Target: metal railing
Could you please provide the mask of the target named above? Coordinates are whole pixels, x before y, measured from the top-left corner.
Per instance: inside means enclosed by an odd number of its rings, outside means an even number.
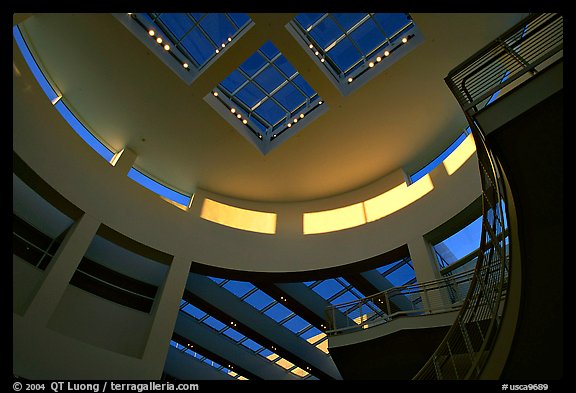
[[[530,15],[483,48],[467,60],[452,70],[444,80],[466,114],[471,115],[475,113],[487,103],[495,93],[505,94],[508,90],[538,73],[538,67],[544,67],[546,61],[562,55],[563,47],[563,18],[561,14],[553,13],[545,13]]]
[[[510,268],[507,242],[506,195],[500,164],[486,145],[483,133],[473,118],[479,105],[504,88],[510,90],[519,84],[521,77],[533,77],[538,71],[536,67],[563,55],[563,19],[561,14],[534,14],[527,17],[452,71],[445,80],[460,104],[471,128],[476,145],[483,193],[483,219],[481,243],[475,273],[468,294],[454,323],[439,346],[414,379],[474,379],[478,378],[493,347],[499,328],[502,299],[506,295]]]
[[[347,302],[329,306],[325,310],[328,323],[327,335],[335,335],[359,330],[389,322],[398,317],[407,316],[416,316],[453,311],[459,309],[465,297],[474,273],[473,269],[456,274],[448,275],[440,279],[424,283],[417,283],[394,287],[367,297]]]

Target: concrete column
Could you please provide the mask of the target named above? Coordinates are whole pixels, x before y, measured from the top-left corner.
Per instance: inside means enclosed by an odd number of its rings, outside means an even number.
[[[192,260],[187,256],[175,256],[171,263],[165,278],[161,286],[157,295],[150,314],[152,319],[148,337],[142,357],[143,361],[151,363],[158,373],[157,377],[160,378],[169,348],[170,341],[178,315],[180,303],[182,298],[188,277]]]
[[[440,279],[442,277],[439,271],[438,265],[433,253],[432,247],[427,240],[420,236],[412,239],[407,243],[418,283],[424,283]],[[451,305],[447,290],[436,290],[427,292],[422,295],[423,307],[438,307]]]
[[[61,244],[48,267],[44,273],[44,277],[36,291],[24,315],[31,323],[39,327],[46,326],[49,319],[59,303],[69,283],[98,229],[101,223],[92,216],[85,214],[73,224],[66,234]]]
[[[137,157],[137,155],[134,151],[129,148],[124,148],[122,152],[115,156],[113,162],[115,170],[116,170],[125,175],[127,175],[129,171],[132,167]]]

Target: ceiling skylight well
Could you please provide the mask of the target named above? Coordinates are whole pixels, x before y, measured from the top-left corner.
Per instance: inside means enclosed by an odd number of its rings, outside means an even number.
[[[389,66],[404,54],[413,49],[422,39],[421,35],[408,13],[301,13],[288,25],[288,29],[311,54],[319,65],[330,77],[340,89],[343,94],[347,94]]]
[[[129,13],[127,14],[116,14],[117,18],[127,27],[163,61],[189,84],[199,73],[220,55],[244,33],[252,24],[250,17],[244,13]]]
[[[268,41],[219,84],[205,99],[235,127],[246,138],[265,154],[323,112],[326,106],[319,95],[288,61],[272,42]]]

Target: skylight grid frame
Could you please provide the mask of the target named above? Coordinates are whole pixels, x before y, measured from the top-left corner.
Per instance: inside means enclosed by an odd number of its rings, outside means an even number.
[[[219,371],[224,373],[235,379],[248,379],[243,376],[239,374],[231,368],[223,365],[211,359],[206,356],[199,353],[189,346],[184,345],[172,339],[170,341],[170,345],[180,352],[184,353],[192,357],[201,362],[205,363]],[[235,375],[231,375],[230,372],[237,374]]]
[[[259,313],[264,315],[272,320],[278,325],[286,329],[290,332],[303,340],[308,344],[312,345],[319,349],[318,347],[323,341],[327,340],[327,334],[312,343],[302,335],[315,327],[304,318],[285,306],[283,303],[272,298],[273,301],[259,309],[246,301],[247,298],[259,292],[266,293],[248,281],[237,281],[229,279],[219,279],[212,277],[208,277],[219,286],[235,295],[242,301],[247,303],[256,309]],[[263,352],[271,350],[263,346],[252,340],[261,347],[257,351],[244,345],[255,353],[264,357],[273,363],[277,363],[281,360],[285,360],[293,365],[289,369],[278,364],[277,365],[290,372],[304,379],[315,378],[308,367],[303,369],[281,356],[273,352],[278,357],[271,359]],[[225,286],[230,283],[250,284],[252,288],[242,294],[236,293]],[[296,331],[284,325],[294,319],[297,316],[308,325]],[[287,309],[287,315],[277,318],[265,313],[278,305]],[[299,368],[307,375],[302,376],[293,371]],[[217,333],[221,334],[225,332],[226,327]],[[241,340],[236,342],[241,345],[244,340]],[[246,340],[251,338],[245,337]],[[271,348],[276,351],[274,347]]]
[[[113,13],[113,15],[138,39],[167,66],[183,80],[189,86],[203,71],[217,60],[227,49],[244,35],[254,24],[254,23],[247,14],[237,14],[246,16],[246,22],[240,27],[229,14],[217,14],[224,15],[230,23],[239,28],[234,34],[226,38],[226,42],[221,44],[218,50],[214,49],[203,64],[199,64],[194,58],[185,51],[181,50],[182,45],[176,45],[174,41],[178,42],[174,35],[169,32],[165,25],[162,26],[154,20],[152,20],[162,13]],[[155,33],[154,37],[149,35],[149,29],[157,30],[159,35]],[[168,51],[162,48],[166,39],[170,47]],[[159,44],[156,40],[158,35],[163,39],[163,43]]]
[[[302,128],[303,124],[307,124],[326,111],[327,107],[319,95],[294,67],[274,45],[271,41],[267,41],[212,90],[204,99],[250,142],[265,154]],[[283,115],[281,116],[268,117],[258,109],[269,103]],[[266,80],[262,80],[267,72],[273,73],[279,80],[274,82],[271,86],[265,86]],[[256,102],[245,102],[249,95],[255,97]],[[251,69],[247,63],[256,61],[256,69]],[[291,102],[294,98],[294,94],[302,99],[295,103]],[[242,97],[242,91],[246,91],[246,97]],[[319,109],[322,104],[323,108]],[[300,122],[305,119],[304,123]]]
[[[250,24],[250,19],[247,15],[247,21],[240,27],[228,13],[214,14],[215,15],[221,15],[230,25],[235,32],[225,37],[213,37],[202,25],[202,20],[206,18],[208,14],[203,14],[198,18],[189,13],[182,13],[179,15],[184,15],[189,21],[191,25],[179,38],[173,33],[173,27],[169,26],[161,17],[167,13],[148,13],[147,15],[155,25],[159,27],[163,33],[169,37],[172,42],[189,61],[193,63],[198,70],[202,69],[224,49],[228,43],[234,41],[241,31]],[[212,46],[212,50],[206,58],[200,63],[182,41],[195,29],[197,29],[200,33]]]
[[[396,13],[406,15],[407,22],[391,33],[386,33],[386,29],[377,19],[380,14],[374,13],[367,13],[350,27],[344,28],[338,20],[330,13],[326,13],[306,27],[302,25],[297,16],[285,26],[299,43],[340,91],[343,95],[347,95],[370,80],[379,73],[393,64],[423,41],[423,36],[408,13]],[[373,23],[375,31],[382,35],[385,39],[373,48],[364,52],[356,41],[350,37],[353,33],[364,26],[368,22]],[[349,40],[351,46],[360,57],[343,70],[330,55],[330,51],[344,40]],[[333,24],[338,26],[340,34],[334,37],[325,45],[319,44],[311,32],[326,20],[330,20]],[[409,41],[411,45],[406,45]]]

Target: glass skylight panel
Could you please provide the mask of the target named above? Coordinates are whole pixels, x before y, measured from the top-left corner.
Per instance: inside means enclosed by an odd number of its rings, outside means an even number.
[[[226,112],[230,111],[233,116],[227,115],[226,119],[265,154],[272,145],[272,141],[291,128],[293,132],[303,124],[296,127],[296,123],[303,121],[309,113],[321,105],[322,101],[316,92],[303,78],[271,41],[268,41],[246,59],[237,69],[232,72],[214,88],[209,102],[215,101],[213,105],[220,102]]]
[[[244,295],[255,288],[254,285],[248,282],[243,281],[239,281],[229,280],[222,286],[226,289],[234,294],[238,297],[240,298],[244,296]]]
[[[326,300],[333,298],[333,296],[340,292],[344,289],[343,285],[335,279],[328,279],[324,280],[317,285],[315,285],[312,289]]]
[[[183,58],[179,60],[193,66],[197,69],[203,68],[229,44],[233,41],[240,31],[246,27],[251,21],[247,14],[239,13],[149,13],[145,14],[133,14],[148,31],[156,29],[154,36],[170,42]]]
[[[246,347],[255,352],[258,351],[263,348],[261,345],[248,338],[245,340],[241,341],[241,344]]]
[[[300,335],[303,338],[307,340],[309,340],[314,337],[319,336],[323,334],[324,333],[317,328],[311,325],[310,326],[310,327],[302,332]]]
[[[287,318],[288,316],[292,314],[292,311],[287,308],[281,304],[280,303],[276,303],[275,305],[264,312],[264,314],[275,320],[276,322],[280,322]]]
[[[245,336],[234,329],[230,327],[229,327],[221,332],[235,341],[238,342],[244,338],[245,338]]]
[[[245,301],[260,311],[276,301],[275,300],[262,291],[258,289],[257,291],[248,296]]]
[[[211,316],[210,316],[202,321],[217,331],[219,331],[223,329],[225,327],[227,327],[227,325],[226,325],[217,319]]]
[[[404,258],[394,262],[380,267],[376,269],[380,274],[391,282],[395,286],[401,286],[410,283],[414,282],[416,278],[411,259],[409,258]]]
[[[399,267],[391,272],[385,276],[394,286],[401,286],[407,284],[415,278],[415,272],[412,266],[411,261],[407,263],[401,263]]]
[[[184,301],[181,305],[181,310],[199,320],[200,320],[206,316],[207,314],[203,311],[189,303],[188,303]]]
[[[283,323],[283,326],[287,327],[289,329],[293,332],[297,334],[310,325],[309,323],[297,315],[293,315],[290,319]]]
[[[391,54],[417,35],[417,29],[408,13],[301,13],[294,18],[290,25],[296,34],[309,49],[330,75],[332,75],[345,93],[350,92],[345,86],[381,63],[391,64]],[[379,66],[380,71],[386,67]]]

